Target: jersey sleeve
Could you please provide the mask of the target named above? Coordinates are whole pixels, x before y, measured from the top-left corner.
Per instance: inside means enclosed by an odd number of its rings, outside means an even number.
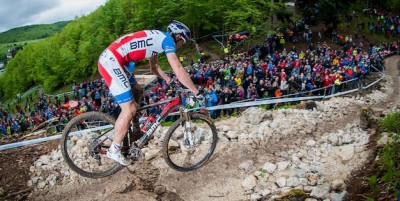
[[[174,41],[170,34],[166,33],[164,33],[166,36],[163,41],[162,43],[162,47],[165,52],[165,54],[174,53],[176,52],[176,46]]]

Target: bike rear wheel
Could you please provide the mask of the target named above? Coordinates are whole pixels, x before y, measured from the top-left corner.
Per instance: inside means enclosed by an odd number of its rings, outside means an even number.
[[[70,168],[77,173],[85,177],[94,178],[106,177],[115,173],[124,167],[106,156],[106,152],[111,144],[114,136],[114,131],[115,119],[107,114],[99,112],[86,112],[72,119],[66,126],[62,133],[61,144],[61,149],[63,157]]]
[[[175,122],[166,133],[163,144],[163,150],[162,150],[164,159],[170,167],[178,171],[191,171],[199,168],[205,164],[211,157],[216,147],[217,141],[217,130],[210,118],[205,115],[197,113],[192,113],[190,116],[190,128],[186,121],[186,118],[182,117]]]

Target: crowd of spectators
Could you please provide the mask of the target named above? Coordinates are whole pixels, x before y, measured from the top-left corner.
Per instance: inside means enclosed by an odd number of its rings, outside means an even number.
[[[393,37],[400,37],[400,19],[399,15],[395,15],[386,11],[382,9],[370,8],[372,9],[365,9],[364,12],[369,18],[368,24],[367,24],[370,34],[384,34],[386,38]],[[358,27],[363,28],[363,25]]]
[[[277,98],[296,92],[316,91],[312,93],[318,95],[335,93],[352,84],[350,83],[342,84],[349,80],[360,80],[376,69],[382,68],[384,55],[399,50],[399,42],[389,43],[382,43],[378,45],[371,44],[367,47],[363,47],[362,42],[357,43],[349,39],[345,39],[340,43],[344,49],[332,50],[325,42],[304,50],[297,51],[295,47],[287,51],[283,46],[273,46],[280,37],[276,36],[268,36],[262,46],[256,46],[248,52],[228,55],[223,59],[212,61],[208,63],[195,63],[187,69],[193,81],[205,95],[208,106],[227,104],[238,101],[266,98]],[[159,82],[147,95],[143,104],[148,104],[166,99],[170,96],[175,96],[174,92]],[[222,114],[230,115],[233,110],[214,111],[210,114],[215,118]]]
[[[15,109],[13,112],[8,112],[4,109],[0,108],[0,134],[7,135],[11,135],[17,133],[22,133],[28,130],[28,128],[34,128],[47,121],[49,126],[53,125],[56,131],[61,131],[63,127],[62,126],[69,122],[72,118],[82,113],[89,111],[99,111],[111,113],[116,110],[117,106],[109,92],[108,88],[102,79],[97,79],[88,82],[74,83],[72,86],[72,90],[70,93],[66,93],[55,96],[41,94],[39,90],[38,93],[28,95],[24,100],[19,95],[16,100]],[[34,95],[38,99],[34,102]]]

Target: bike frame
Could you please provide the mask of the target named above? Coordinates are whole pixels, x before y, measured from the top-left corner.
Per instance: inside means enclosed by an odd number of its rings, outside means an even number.
[[[155,131],[161,123],[161,122],[165,120],[169,114],[170,110],[182,105],[180,104],[181,100],[180,97],[170,99],[166,100],[156,103],[148,105],[147,105],[139,109],[139,111],[141,111],[149,108],[168,103],[168,104],[163,110],[158,118],[153,122],[151,126],[141,138],[135,142],[138,147],[141,148],[143,147],[149,138],[153,135]]]

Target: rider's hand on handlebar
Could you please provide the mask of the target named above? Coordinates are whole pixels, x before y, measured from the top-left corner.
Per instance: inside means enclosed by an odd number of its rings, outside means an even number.
[[[205,97],[201,94],[200,93],[194,96],[195,101],[199,103],[199,107],[204,107],[205,105]]]

